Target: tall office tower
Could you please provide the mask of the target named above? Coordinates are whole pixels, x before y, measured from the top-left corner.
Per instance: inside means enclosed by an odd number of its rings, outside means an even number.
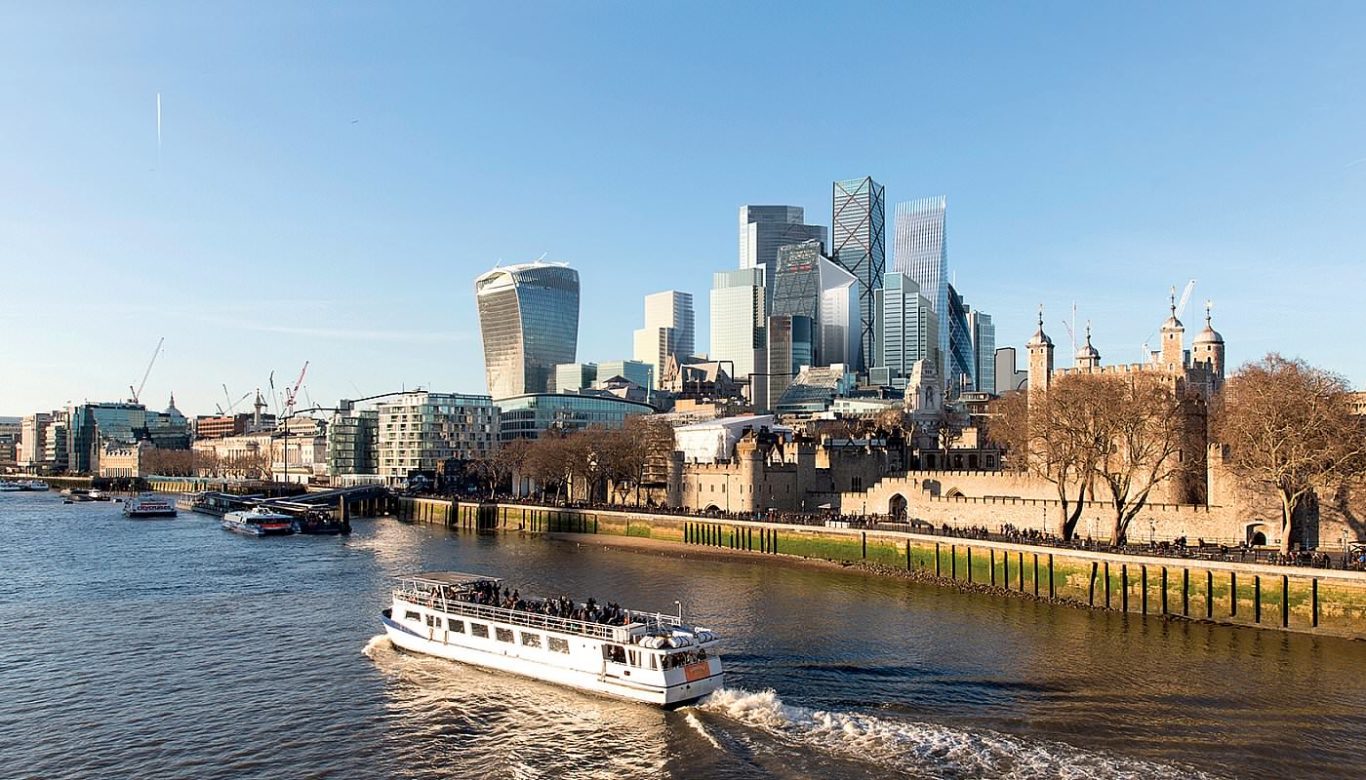
[[[967,323],[970,334],[975,362],[974,372],[975,390],[981,392],[996,393],[996,363],[995,330],[991,315],[969,308],[967,315]]]
[[[579,316],[579,280],[577,272],[565,264],[537,262],[494,268],[475,280],[476,298],[485,357],[487,386],[492,397],[498,399],[524,394],[550,391],[556,365],[575,362]]]
[[[815,347],[814,322],[810,317],[803,315],[773,315],[768,317],[765,329],[767,344],[766,354],[767,362],[766,370],[767,380],[763,402],[754,401],[755,407],[772,410],[791,384],[794,378],[804,366],[810,366]]]
[[[869,177],[834,182],[832,202],[832,259],[858,280],[859,324],[858,355],[849,362],[855,371],[864,371],[874,363],[875,321],[875,291],[882,284],[885,267],[885,189]]]
[[[948,341],[951,329],[948,320],[948,284],[949,280],[945,229],[946,219],[946,197],[941,196],[896,204],[894,218],[893,270],[909,275],[918,285],[921,293],[929,300],[939,320],[939,377],[948,377],[949,346]]]
[[[714,273],[710,296],[710,342],[709,359],[716,361],[730,361],[734,367],[734,376],[738,381],[749,381],[751,403],[760,404],[765,397],[764,388],[766,382],[763,374],[767,373],[765,336],[766,296],[763,270],[755,268]]]
[[[597,380],[599,366],[595,363],[570,363],[557,365],[554,374],[554,385],[553,392],[560,393],[573,392],[589,387]]]
[[[949,354],[944,361],[949,374],[945,377],[945,399],[956,398],[962,392],[972,390],[975,386],[976,359],[974,355],[972,336],[967,317],[968,310],[953,285],[947,286],[948,308],[947,318],[950,331],[948,341]]]
[[[744,205],[739,208],[739,268],[744,269],[769,266],[776,258],[778,249],[783,246],[800,243],[814,239],[826,244],[826,230],[825,226],[804,224],[804,209],[797,206],[760,206]]]
[[[824,366],[836,363],[850,363],[858,353],[860,326],[857,278],[822,254],[821,242],[813,240],[801,244],[784,246],[779,249],[772,281],[773,300],[769,307],[770,315],[805,316],[813,322],[814,354],[810,356],[810,365]]]
[[[937,363],[938,337],[938,320],[928,300],[920,291],[914,280],[904,273],[892,272],[885,274],[883,286],[879,296],[881,307],[879,342],[881,351],[873,372],[875,383],[887,385],[900,385],[898,381],[909,377],[915,363],[920,360],[929,360]]]
[[[633,359],[652,365],[656,388],[668,359],[671,355],[683,364],[694,355],[695,339],[695,325],[692,294],[672,290],[646,295],[644,309],[644,327],[635,331],[633,339]]]

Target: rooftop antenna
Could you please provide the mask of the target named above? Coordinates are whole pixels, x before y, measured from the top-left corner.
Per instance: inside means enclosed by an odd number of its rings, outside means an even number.
[[[537,259],[536,262],[540,262],[544,261],[544,260],[548,254],[548,251],[544,251]]]

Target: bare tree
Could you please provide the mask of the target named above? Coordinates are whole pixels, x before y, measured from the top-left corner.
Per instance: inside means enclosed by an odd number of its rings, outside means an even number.
[[[1179,477],[1188,469],[1189,461],[1182,457],[1188,438],[1190,404],[1197,403],[1196,399],[1164,382],[1162,378],[1153,374],[1137,373],[1124,378],[1115,376],[1093,377],[1087,395],[1088,402],[1095,405],[1101,428],[1099,432],[1109,446],[1095,464],[1096,481],[1104,488],[1114,512],[1111,530],[1111,544],[1120,545],[1126,541],[1128,528],[1147,503],[1154,489]]]
[[[1214,415],[1216,439],[1229,447],[1228,468],[1246,486],[1275,493],[1281,504],[1281,551],[1290,552],[1296,513],[1315,490],[1331,494],[1345,481],[1360,477],[1366,467],[1366,439],[1361,420],[1351,413],[1350,388],[1344,377],[1274,353],[1241,367],[1226,383]]]
[[[1007,449],[1005,467],[1023,472],[1054,485],[1060,504],[1054,532],[1063,539],[1071,539],[1092,488],[1097,463],[1109,448],[1108,435],[1097,397],[1101,394],[1097,376],[1081,374],[1065,374],[1056,378],[1049,389],[1010,393],[992,404],[992,436]]]

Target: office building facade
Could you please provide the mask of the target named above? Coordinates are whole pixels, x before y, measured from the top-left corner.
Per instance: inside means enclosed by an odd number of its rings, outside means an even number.
[[[358,409],[352,401],[342,400],[331,419],[326,431],[326,460],[328,474],[333,477],[356,475],[373,475],[379,473],[378,436],[379,428],[379,413],[377,409]]]
[[[949,353],[945,361],[948,373],[945,379],[945,398],[954,398],[966,391],[972,391],[975,386],[976,359],[974,353],[972,334],[967,318],[968,308],[951,283],[947,288],[948,307],[947,320],[950,332],[947,340]]]
[[[534,439],[549,429],[566,432],[595,427],[612,429],[624,427],[626,418],[636,415],[653,414],[655,409],[647,404],[610,396],[563,394],[525,394],[500,401],[499,412],[498,437],[502,443],[521,438]]]
[[[692,294],[676,291],[666,291],[645,296],[644,327],[635,331],[633,335],[633,359],[650,365],[657,384],[664,368],[671,356],[680,363],[685,362],[693,356],[695,344],[695,324]]]
[[[809,364],[822,366],[834,363],[849,363],[859,350],[860,316],[857,278],[824,255],[822,245],[815,240],[779,248],[772,287],[773,301],[770,307],[770,316],[802,316],[811,320],[814,330],[814,347]]]
[[[859,308],[859,353],[852,363],[856,371],[864,371],[873,359],[875,334],[875,291],[882,283],[885,270],[885,189],[869,177],[834,182],[832,198],[832,260],[854,276],[857,281]]]
[[[493,269],[477,278],[475,286],[489,393],[494,398],[548,391],[552,383],[555,366],[575,361],[579,318],[579,279],[577,271],[563,264],[534,262]]]
[[[765,378],[761,375],[766,372],[765,344],[766,290],[763,270],[755,268],[714,273],[710,296],[710,340],[709,359],[716,361],[729,361],[734,367],[733,378],[749,382],[751,402],[758,403],[762,400]]]
[[[941,196],[900,203],[896,207],[894,217],[893,270],[908,275],[917,285],[921,294],[927,298],[938,319],[939,377],[947,376],[949,356],[949,338],[951,330],[948,318],[949,307],[948,294],[949,278],[946,237],[946,197]]]
[[[967,323],[971,337],[975,368],[974,374],[975,390],[979,392],[996,393],[996,359],[995,330],[991,315],[969,308],[967,315]]]
[[[881,309],[878,331],[879,356],[877,368],[886,372],[874,371],[877,384],[902,387],[916,362],[922,360],[938,362],[938,319],[929,301],[909,274],[891,272],[884,275],[884,282],[879,298]]]

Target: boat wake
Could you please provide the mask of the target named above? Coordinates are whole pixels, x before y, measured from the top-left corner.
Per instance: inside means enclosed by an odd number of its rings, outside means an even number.
[[[689,711],[685,713],[685,721],[709,743],[718,750],[725,750],[721,744],[706,728],[693,712]]]
[[[377,654],[383,651],[392,649],[392,645],[387,634],[377,634],[369,639],[361,651],[363,655],[373,660],[376,658]]]
[[[1121,758],[1053,742],[1024,738],[988,731],[975,732],[929,723],[893,720],[863,713],[822,711],[786,704],[771,690],[756,692],[728,688],[716,691],[697,705],[701,711],[716,714],[797,745],[876,764],[915,777],[1108,778],[1164,778],[1207,777],[1189,768]]]

